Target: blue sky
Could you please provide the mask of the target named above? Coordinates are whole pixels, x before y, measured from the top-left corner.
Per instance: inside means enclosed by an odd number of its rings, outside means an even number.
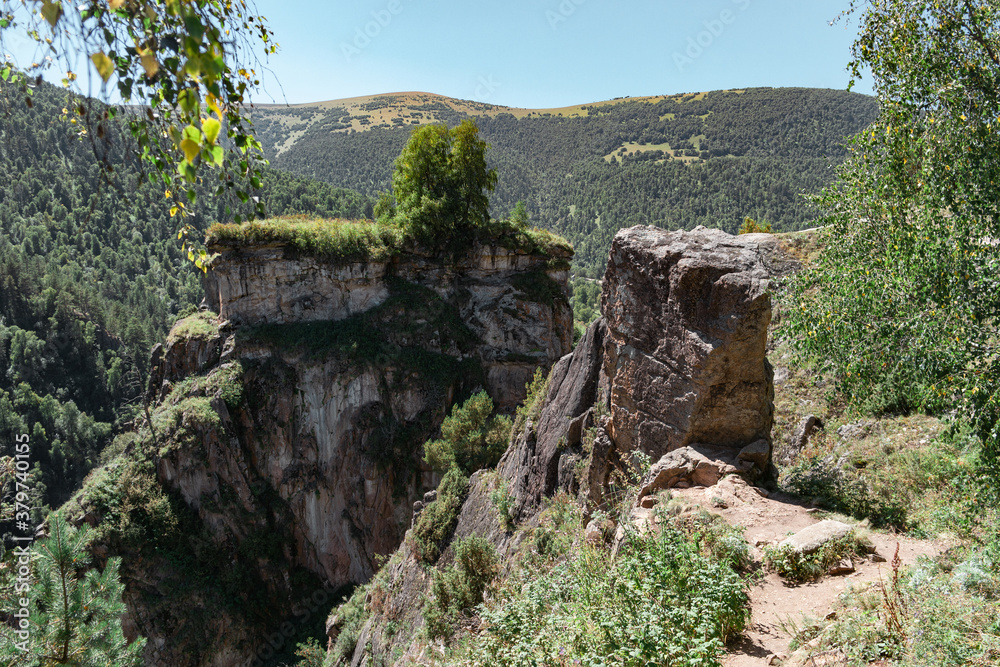
[[[635,0],[627,3],[605,0],[313,0],[309,2],[257,0],[258,12],[266,16],[282,49],[268,63],[265,94],[255,100],[300,103],[379,93],[416,90],[511,106],[538,108],[556,107],[621,97],[761,86],[803,86],[844,89],[850,78],[845,69],[857,22],[829,24],[847,6],[847,0]],[[870,79],[857,83],[856,92],[871,93]]]

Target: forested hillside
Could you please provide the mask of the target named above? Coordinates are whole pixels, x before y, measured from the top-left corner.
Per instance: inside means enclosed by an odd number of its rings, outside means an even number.
[[[808,227],[816,214],[799,195],[817,192],[834,178],[833,168],[845,158],[844,140],[874,120],[877,106],[872,98],[842,91],[790,88],[729,91],[647,98],[631,98],[562,109],[528,110],[465,102],[428,94],[410,93],[295,106],[257,108],[253,117],[267,154],[275,166],[374,196],[388,189],[393,160],[405,143],[412,125],[433,122],[455,123],[472,116],[491,147],[490,162],[499,171],[499,183],[492,199],[493,215],[506,215],[518,200],[524,201],[533,223],[565,235],[577,248],[576,268],[599,277],[611,239],[618,229],[636,224],[652,224],[668,228],[690,228],[700,224],[735,232],[746,215],[770,223],[779,231]]]
[[[160,340],[179,312],[194,307],[203,297],[198,273],[182,253],[176,234],[182,222],[170,216],[161,187],[149,184],[138,172],[118,162],[110,174],[95,156],[91,143],[78,137],[78,127],[60,112],[69,104],[64,92],[44,84],[34,91],[32,108],[27,107],[10,85],[0,89],[0,454],[11,454],[17,433],[32,435],[35,470],[36,511],[63,502],[76,487],[116,432],[135,415],[135,400],[145,387],[149,349]],[[358,194],[272,170],[266,174],[262,196],[273,214],[300,213],[356,217],[371,215],[372,201]],[[200,230],[219,217],[207,192],[189,220]]]

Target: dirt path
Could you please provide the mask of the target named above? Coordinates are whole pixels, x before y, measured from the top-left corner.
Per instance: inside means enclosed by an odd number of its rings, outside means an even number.
[[[752,618],[750,627],[738,643],[730,647],[731,654],[724,660],[724,667],[754,667],[768,664],[771,656],[788,657],[790,636],[781,627],[791,621],[800,626],[804,625],[803,618],[821,619],[833,611],[839,594],[851,587],[867,584],[891,573],[889,564],[867,560],[855,564],[855,572],[842,576],[827,576],[816,582],[790,587],[776,574],[770,573],[759,580],[751,591]],[[721,515],[731,524],[743,526],[755,560],[761,562],[764,546],[778,543],[790,533],[796,532],[820,520],[818,513],[790,497],[778,493],[764,498],[760,492],[733,478],[726,478],[715,487],[672,490],[675,496]],[[912,565],[921,556],[935,556],[948,547],[942,541],[924,540],[873,532],[870,537],[882,557],[891,560],[898,542],[900,558],[904,565]]]

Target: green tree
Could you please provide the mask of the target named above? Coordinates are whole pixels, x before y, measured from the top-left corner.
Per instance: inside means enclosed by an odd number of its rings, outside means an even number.
[[[87,547],[90,540],[89,529],[85,526],[75,530],[58,512],[49,518],[49,536],[33,546],[33,581],[28,597],[30,614],[26,652],[15,644],[24,640],[7,624],[0,626],[0,633],[6,638],[0,645],[0,657],[5,664],[26,665],[73,665],[84,667],[141,665],[145,639],[140,638],[130,644],[123,636],[120,619],[126,608],[122,600],[123,587],[119,579],[120,558],[110,558],[103,570],[91,569]]]
[[[455,405],[450,415],[444,419],[441,428],[441,438],[425,443],[425,460],[436,471],[445,472],[456,465],[466,476],[482,468],[490,468],[496,465],[506,448],[511,428],[511,419],[502,415],[493,416],[493,403],[484,390],[472,396],[460,406]]]
[[[1000,209],[1000,31],[1000,8],[996,2],[965,0],[873,0],[867,3],[852,2],[851,10],[860,17],[860,35],[853,48],[855,77],[869,67],[881,110],[876,122],[851,140],[851,158],[841,167],[838,183],[820,198],[829,228],[819,267],[802,275],[795,284],[789,321],[803,348],[836,374],[842,391],[857,404],[875,410],[905,411],[920,408],[940,412],[958,407],[973,419],[989,449],[997,453],[1000,366],[995,329],[1000,307]]]
[[[260,84],[255,51],[268,55],[277,51],[272,32],[247,0],[88,0],[78,5],[56,0],[1,0],[0,5],[0,47],[13,30],[35,42],[46,57],[20,67],[15,59],[0,64],[0,79],[19,85],[28,106],[32,106],[33,85],[47,70],[58,69],[64,87],[75,94],[62,112],[69,122],[80,127],[80,137],[89,141],[109,173],[121,162],[121,144],[112,140],[123,126],[134,142],[127,150],[153,170],[149,181],[160,183],[167,198],[173,200],[171,215],[187,216],[188,205],[197,199],[196,185],[206,165],[220,169],[214,194],[234,197],[233,204],[250,201],[250,191],[259,188],[264,160],[246,111],[249,93]],[[121,102],[107,108],[83,95],[89,88],[78,84],[81,55],[99,78],[105,103],[113,90]],[[184,241],[194,260],[196,252],[191,242]],[[197,259],[200,267],[204,259],[203,249]],[[264,213],[259,201],[255,212]]]
[[[392,194],[396,203],[394,208],[386,201],[380,200],[379,210],[385,220],[391,214],[421,241],[439,244],[469,238],[489,222],[489,193],[494,190],[497,179],[496,171],[487,167],[485,155],[488,145],[478,137],[478,127],[467,118],[458,126],[449,130],[446,125],[428,125],[414,129],[407,144],[397,159],[392,177]]]

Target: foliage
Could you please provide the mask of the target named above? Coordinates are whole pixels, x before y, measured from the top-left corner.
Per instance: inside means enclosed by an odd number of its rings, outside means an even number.
[[[120,558],[110,558],[102,571],[92,567],[87,549],[92,537],[87,525],[77,529],[66,522],[61,513],[52,513],[49,518],[49,536],[32,547],[31,551],[36,555],[31,563],[33,583],[26,595],[30,612],[28,638],[19,637],[7,623],[0,626],[4,641],[0,643],[0,658],[10,665],[31,664],[55,665],[60,664],[85,665],[141,665],[145,639],[141,638],[129,644],[122,634],[121,618],[125,611],[122,596],[124,589],[119,579]],[[14,645],[26,640],[28,650],[24,653]]]
[[[726,638],[743,630],[749,619],[748,599],[744,582],[733,570],[704,557],[682,532],[669,527],[656,534],[629,535],[619,556],[613,561],[605,551],[584,547],[548,570],[522,583],[504,586],[481,612],[486,628],[473,648],[475,664],[518,665],[578,664],[583,665],[719,665]]]
[[[338,616],[341,623],[340,632],[328,653],[328,659],[336,664],[343,659],[349,660],[353,654],[362,629],[370,614],[365,604],[365,600],[369,589],[369,586],[357,586],[349,598],[330,614]]]
[[[246,113],[250,92],[259,85],[255,51],[270,55],[278,49],[268,26],[247,1],[223,2],[217,0],[108,2],[94,0],[75,7],[45,0],[22,3],[6,1],[0,7],[0,45],[14,31],[21,32],[47,52],[48,56],[20,69],[10,58],[0,69],[1,79],[19,87],[29,109],[32,105],[32,85],[47,70],[58,66],[65,75],[61,81],[68,90],[83,94],[76,69],[81,59],[93,65],[106,100],[112,98],[107,85],[113,83],[118,104],[107,108],[78,97],[62,114],[80,127],[80,137],[87,137],[109,173],[114,169],[116,122],[121,122],[135,142],[126,151],[157,172],[149,178],[174,199],[170,214],[186,214],[188,205],[197,200],[196,180],[204,175],[204,166],[220,168],[216,196],[234,195],[234,201],[248,202],[251,190],[260,189],[263,157]]]
[[[500,174],[491,199],[493,213],[499,217],[523,201],[531,223],[568,237],[576,249],[575,264],[580,276],[601,277],[612,237],[621,228],[647,223],[669,229],[689,229],[701,224],[735,233],[746,215],[768,220],[781,232],[811,226],[816,212],[801,199],[800,192],[816,193],[831,181],[830,162],[838,163],[845,157],[844,140],[872,121],[877,109],[872,98],[842,91],[797,88],[719,91],[702,95],[677,95],[655,100],[620,100],[610,104],[589,106],[570,118],[545,111],[520,118],[499,107],[474,116],[483,138],[492,145],[486,162]],[[472,112],[446,110],[444,103],[434,109],[406,110],[398,127],[365,110],[336,106],[256,109],[253,120],[266,153],[276,166],[374,196],[390,187],[392,162],[409,139],[411,121],[459,123]],[[669,144],[671,151],[645,152],[609,160],[628,144],[646,146]],[[706,159],[676,159],[672,152],[697,147]],[[406,104],[402,97],[388,100]],[[336,153],[336,161],[324,158]]]
[[[544,400],[547,394],[549,377],[540,368],[536,368],[532,378],[526,385],[526,396],[524,401],[516,410],[512,431],[515,434],[520,434],[527,421],[533,422],[537,420],[543,406]]]
[[[514,513],[515,498],[509,487],[507,481],[503,479],[497,479],[495,482],[496,486],[491,492],[490,498],[491,502],[497,511],[501,526],[507,531],[511,531],[515,527],[516,521],[516,517]]]
[[[908,528],[908,499],[898,479],[884,479],[876,474],[861,475],[853,466],[842,467],[830,457],[816,458],[802,457],[783,473],[781,482],[784,489],[802,497],[815,500],[826,508],[871,521],[872,525],[878,528],[887,527],[902,530]]]
[[[761,233],[772,233],[772,228],[769,222],[758,223],[755,219],[749,217],[745,217],[738,231],[738,234]]]
[[[579,322],[584,328],[600,316],[600,307],[602,288],[600,281],[576,277],[571,281],[572,293],[571,302],[575,322]]]
[[[133,164],[121,163],[108,175],[86,145],[76,140],[71,126],[59,119],[66,95],[45,82],[33,88],[31,109],[15,101],[17,87],[0,83],[0,100],[7,100],[0,136],[0,296],[0,455],[11,452],[16,434],[28,433],[32,440],[32,464],[37,464],[32,503],[41,515],[44,505],[57,506],[67,499],[99,460],[101,451],[135,418],[148,378],[149,349],[164,338],[177,313],[194,306],[204,297],[198,275],[176,241],[176,221],[160,205],[163,189],[142,178]],[[265,170],[261,200],[273,214],[304,212],[331,215],[363,215],[372,204],[365,197],[302,178]],[[206,189],[195,205],[189,203],[189,221],[199,228],[224,212]]]
[[[469,481],[457,467],[453,467],[444,476],[437,489],[437,499],[423,509],[410,533],[410,542],[416,558],[425,563],[432,564],[437,561],[453,531],[468,491]]]
[[[863,410],[902,412],[919,409],[940,413],[955,408],[970,416],[991,453],[997,454],[1000,410],[995,328],[999,305],[997,286],[1000,220],[995,204],[1000,192],[1000,120],[1000,89],[995,75],[1000,49],[1000,10],[991,3],[956,0],[929,1],[881,0],[863,5],[859,38],[853,48],[855,74],[870,67],[880,105],[878,121],[851,140],[851,157],[840,170],[838,184],[819,198],[830,231],[819,265],[798,277],[787,312],[791,335],[800,339],[803,353],[816,357],[835,375],[842,394]]]
[[[214,224],[208,228],[206,244],[213,245],[251,246],[255,245],[282,244],[304,254],[339,259],[364,260],[384,260],[402,250],[404,237],[400,229],[392,225],[360,220],[319,219],[306,216],[293,216],[238,224]]]
[[[315,637],[309,639],[305,642],[299,643],[296,647],[295,655],[301,659],[296,664],[297,667],[323,667],[326,660],[327,652]]]
[[[719,515],[700,509],[696,512],[687,514],[668,520],[676,529],[681,531],[695,544],[701,548],[701,553],[713,561],[726,565],[735,571],[745,573],[750,571],[753,561],[749,545],[744,537],[742,528],[733,527]]]
[[[493,415],[493,403],[485,391],[480,391],[468,398],[460,407],[456,404],[441,425],[441,438],[424,443],[425,460],[432,469],[439,472],[445,472],[456,466],[467,476],[478,470],[495,467],[506,448],[511,429],[511,420],[503,415]]]
[[[764,549],[764,565],[790,582],[799,583],[820,578],[827,573],[830,567],[844,559],[859,557],[866,553],[870,545],[869,541],[852,530],[845,536],[826,542],[815,552],[806,555],[797,551],[789,545],[769,546]]]
[[[454,545],[454,563],[443,571],[435,571],[431,590],[433,598],[426,602],[422,611],[428,638],[435,639],[441,637],[448,638],[452,635],[463,614],[468,610],[472,610],[483,601],[483,595],[486,588],[498,574],[498,558],[492,543],[476,535],[457,541]]]
[[[497,177],[495,171],[487,168],[485,154],[488,145],[478,137],[478,129],[472,121],[467,120],[451,130],[445,125],[430,125],[413,129],[409,140],[396,160],[392,180],[392,195],[395,200],[394,217],[418,240],[431,245],[458,243],[489,222],[489,193],[494,189]]]
[[[950,667],[991,665],[1000,660],[1000,623],[996,568],[983,567],[990,559],[982,550],[962,550],[955,556],[936,562],[924,559],[906,570],[901,570],[898,560],[893,559],[891,574],[870,588],[854,589],[842,597],[842,607],[825,623],[801,630],[796,638],[800,644],[811,635],[820,638],[816,652],[840,649],[852,665],[890,660],[901,667],[933,664]],[[975,584],[970,586],[965,573],[976,570]]]

